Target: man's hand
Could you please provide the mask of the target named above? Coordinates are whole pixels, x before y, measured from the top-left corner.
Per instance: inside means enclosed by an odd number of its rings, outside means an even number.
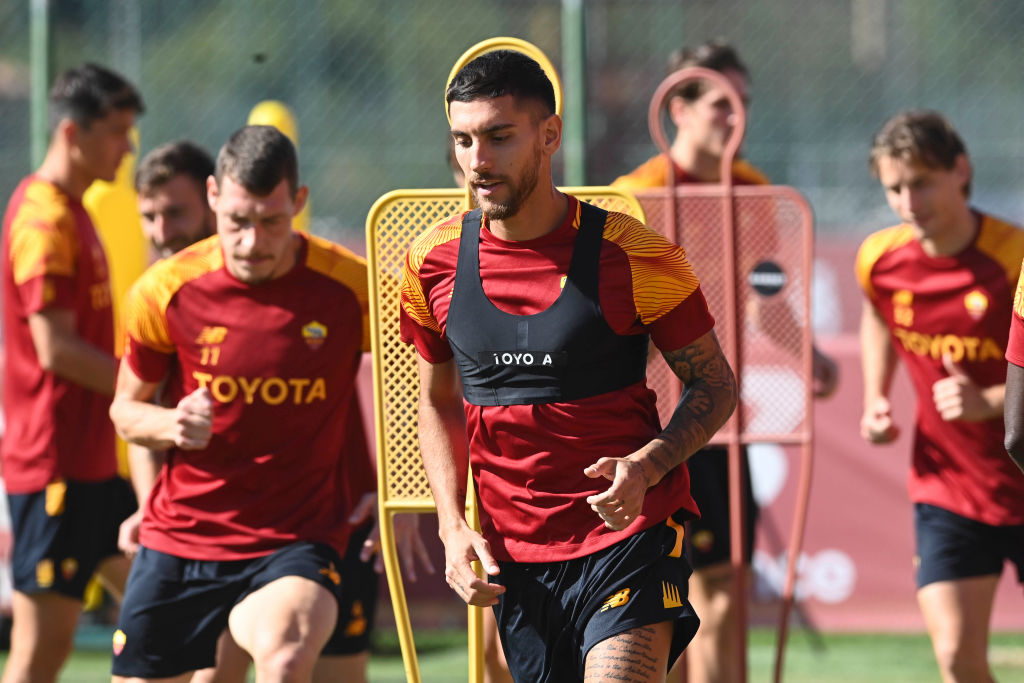
[[[861,436],[870,443],[877,444],[885,444],[893,441],[899,436],[899,429],[892,420],[890,403],[887,397],[878,397],[867,407],[861,419],[860,428]]]
[[[615,530],[624,529],[636,519],[641,512],[649,481],[643,467],[639,462],[626,458],[618,458],[602,457],[594,464],[584,469],[584,473],[590,478],[604,477],[613,483],[604,493],[589,496],[586,501],[604,522],[606,527]]]
[[[436,571],[419,532],[419,516],[413,513],[395,515],[394,520],[396,543],[402,569],[410,581],[417,582],[416,566],[418,562],[427,573],[433,575]],[[360,526],[373,517],[374,525],[360,551],[360,560],[367,563],[375,554],[374,569],[379,574],[384,573],[384,561],[380,551],[380,528],[377,516],[377,493],[370,492],[363,495],[348,520],[351,525]]]
[[[471,563],[476,560],[481,562],[487,574],[493,576],[499,573],[498,565],[489,551],[489,545],[482,536],[463,523],[461,526],[442,535],[446,558],[446,582],[466,603],[482,607],[492,606],[498,602],[498,596],[505,592],[505,586],[489,583],[474,572]]]
[[[118,548],[129,558],[133,558],[139,549],[139,533],[143,512],[141,507],[120,524],[118,535]]]
[[[949,376],[934,383],[932,387],[934,403],[937,411],[944,421],[959,420],[973,422],[987,420],[1001,415],[1001,406],[994,406],[988,399],[984,389],[978,386],[950,356],[943,355],[943,365]]]
[[[202,450],[208,446],[212,433],[213,411],[213,400],[208,388],[198,388],[180,400],[175,408],[174,432],[173,439],[174,444],[184,450]]]

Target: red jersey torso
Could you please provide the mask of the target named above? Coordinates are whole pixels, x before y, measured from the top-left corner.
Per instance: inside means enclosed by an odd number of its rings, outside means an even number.
[[[642,516],[625,531],[608,531],[584,499],[607,488],[610,482],[587,478],[582,470],[603,456],[625,456],[643,446],[660,431],[653,392],[641,381],[623,389],[567,402],[501,406],[477,406],[464,401],[470,446],[470,458],[482,513],[482,530],[497,558],[524,562],[555,561],[591,554],[662,520],[681,506],[695,513],[686,467],[678,467],[647,493]],[[649,332],[660,349],[679,349],[711,330],[714,323],[684,252],[626,215],[611,213],[606,223],[599,265],[599,301],[609,327],[619,335]],[[544,237],[524,242],[506,242],[495,237],[484,225],[480,229],[480,277],[486,297],[501,310],[517,315],[531,315],[548,308],[558,297],[568,271],[579,225],[579,203],[572,197],[566,223]],[[402,292],[402,339],[415,344],[419,354],[432,363],[447,362],[453,355],[444,333],[458,255],[462,218],[460,214],[422,234],[410,249]]]
[[[870,301],[886,323],[892,335],[892,344],[908,369],[918,400],[909,489],[911,500],[940,506],[960,515],[991,525],[1024,524],[1024,478],[1005,452],[1002,417],[983,422],[943,421],[932,401],[932,384],[947,376],[942,357],[949,356],[981,387],[1005,383],[1006,369],[1004,360],[1012,303],[1012,284],[1017,280],[1024,251],[1024,231],[989,216],[978,215],[980,226],[974,242],[954,257],[931,257],[925,254],[909,225],[900,225],[871,235],[859,249],[857,275]]]
[[[304,237],[297,265],[282,277],[252,286],[237,281],[225,268],[218,238],[212,237],[149,269],[132,291],[126,305],[126,360],[141,379],[155,382],[168,375],[169,400],[174,402],[200,386],[208,387],[214,399],[214,434],[208,447],[200,451],[171,450],[147,504],[140,541],[148,547],[182,557],[212,560],[230,560],[263,555],[297,539],[330,543],[343,554],[348,532],[346,521],[352,503],[345,480],[347,423],[361,351],[368,338],[365,262],[350,253],[315,237]],[[366,464],[364,451],[356,456]]]
[[[4,482],[9,493],[37,492],[54,480],[101,481],[117,475],[113,428],[108,416],[110,399],[41,369],[28,326],[28,316],[51,308],[72,311],[77,335],[85,342],[104,352],[113,353],[113,323],[107,262],[101,242],[84,207],[55,186],[32,175],[21,182],[10,200],[3,224],[3,334],[5,353],[3,396],[6,430],[1,446]]]

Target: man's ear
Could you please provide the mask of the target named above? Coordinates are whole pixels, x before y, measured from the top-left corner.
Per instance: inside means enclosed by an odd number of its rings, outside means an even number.
[[[553,114],[542,122],[541,126],[541,130],[543,145],[549,154],[554,154],[560,147],[562,135],[563,122],[560,116]]]
[[[77,145],[81,129],[73,119],[65,117],[59,121],[54,132],[54,137],[59,137],[66,146],[70,147]]]
[[[216,203],[219,192],[217,181],[215,176],[211,175],[206,179],[206,188],[207,202],[211,210],[216,214]]]
[[[303,185],[298,188],[293,202],[294,207],[294,211],[293,215],[296,216],[302,211],[305,206],[308,199],[309,191],[308,186]]]
[[[677,128],[682,127],[689,109],[689,105],[683,97],[676,95],[669,99],[667,110],[671,121]]]
[[[972,176],[972,166],[966,154],[959,154],[955,160],[953,169],[961,181],[961,187],[965,187],[970,183]]]

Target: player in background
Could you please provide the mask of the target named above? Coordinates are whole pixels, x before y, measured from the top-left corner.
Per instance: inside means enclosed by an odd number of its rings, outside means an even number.
[[[155,257],[165,258],[198,241],[215,234],[215,218],[206,198],[206,181],[214,172],[214,160],[205,149],[188,140],[179,140],[160,145],[147,154],[140,163],[135,176],[135,187],[139,197],[138,206],[144,234],[151,244]]]
[[[733,593],[734,574],[730,559],[730,542],[727,447],[713,446],[703,449],[688,461],[692,490],[702,517],[687,524],[688,550],[693,570],[690,599],[701,618],[701,628],[687,651],[687,673],[690,683],[710,683],[734,681],[739,677],[740,649],[746,645],[737,642]],[[665,186],[669,162],[674,164],[677,185],[720,183],[721,160],[734,125],[734,114],[725,89],[703,80],[682,84],[668,99],[668,116],[677,129],[668,156],[660,153],[629,173],[614,180],[612,186],[628,190],[641,190]],[[669,74],[688,67],[703,67],[723,74],[747,106],[749,102],[749,74],[735,48],[721,41],[710,41],[693,48],[681,48],[669,57]],[[814,347],[814,390],[817,397],[827,397],[835,391],[839,375],[834,361]],[[743,477],[747,513],[745,521],[745,558],[748,574],[758,512],[748,472]],[[767,177],[744,159],[735,158],[731,167],[735,185],[769,185]],[[787,307],[761,305],[757,311],[758,318],[770,323],[762,326],[769,335],[779,327],[779,320],[793,315]],[[747,463],[745,447],[742,461]]]
[[[859,250],[855,272],[866,297],[860,325],[865,407],[859,428],[869,443],[889,443],[899,434],[892,418],[889,391],[898,358],[907,367],[917,399],[909,488],[915,519],[917,596],[944,682],[992,682],[987,657],[989,622],[998,580],[1005,560],[1016,565],[1018,577],[1024,583],[1024,478],[1004,452],[1003,414],[1006,368],[1002,357],[1020,360],[1015,348],[1007,348],[1014,289],[1024,256],[1024,231],[970,206],[972,167],[963,141],[944,116],[930,111],[905,111],[886,122],[874,138],[869,161],[900,224],[869,235]]]
[[[137,115],[144,111],[143,100],[133,85],[116,73],[93,63],[66,70],[57,78],[49,94],[50,141],[41,167],[21,182],[10,199],[3,223],[3,341],[6,358],[3,386],[6,430],[0,451],[14,539],[12,563],[14,585],[12,642],[2,681],[6,683],[54,681],[70,652],[87,582],[97,571],[105,587],[119,600],[130,563],[117,549],[117,525],[135,509],[129,485],[117,475],[114,433],[106,414],[114,386],[115,366],[111,298],[106,256],[93,224],[80,200],[95,179],[113,181],[122,157],[132,149],[129,134]]]
[[[380,547],[373,521],[376,506],[375,479],[358,404],[354,395],[346,420],[347,441],[342,451],[348,467],[343,484],[349,499],[356,504],[348,521],[354,528],[338,573],[350,592],[350,611],[340,615],[335,631],[315,666],[314,681],[348,680],[358,682],[366,678],[370,634],[376,609],[377,575],[383,569],[381,561],[374,562],[371,556]],[[158,254],[169,256],[188,245],[187,241],[202,239],[210,235],[214,227],[214,217],[206,196],[206,182],[214,173],[214,162],[204,150],[187,141],[177,141],[154,149],[141,163],[136,178],[144,229]],[[198,670],[191,681],[244,681],[251,659],[234,641],[226,629],[217,645],[217,667]],[[132,445],[133,480],[140,500],[146,501],[164,459],[164,453]],[[406,567],[415,581],[415,560],[421,561],[428,572],[433,571],[414,524],[397,525],[401,551],[407,555]],[[131,554],[137,553],[139,520],[137,516],[122,526],[122,546]],[[415,522],[415,517],[401,516]]]
[[[368,341],[365,262],[344,249],[292,230],[292,219],[304,205],[308,190],[298,182],[298,165],[293,144],[274,127],[252,126],[237,131],[219,153],[215,175],[207,181],[208,199],[217,217],[217,234],[153,265],[135,285],[126,305],[127,347],[110,416],[126,440],[169,453],[145,505],[136,556],[114,640],[114,674],[117,679],[186,679],[193,670],[213,666],[217,639],[229,624],[234,640],[254,658],[257,680],[307,680],[341,613],[350,612],[354,596],[338,574],[351,529],[347,521],[355,503],[347,492],[342,451],[359,358]],[[173,408],[149,403],[162,385]]]

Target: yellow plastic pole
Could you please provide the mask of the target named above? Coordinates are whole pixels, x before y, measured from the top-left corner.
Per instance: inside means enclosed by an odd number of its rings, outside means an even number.
[[[274,126],[290,139],[298,150],[299,144],[299,136],[297,123],[294,115],[288,106],[277,100],[264,100],[255,105],[250,112],[247,122],[248,125],[267,125]],[[308,233],[310,220],[310,204],[308,200],[305,207],[293,220],[293,226],[296,230]]]
[[[129,288],[148,266],[149,252],[138,211],[138,199],[134,188],[135,152],[123,157],[113,182],[96,180],[85,192],[82,200],[93,221],[106,252],[110,277],[115,331],[115,354],[120,357],[123,344],[123,336],[121,332],[121,306]],[[117,452],[120,474],[128,477],[127,452],[126,445],[118,438]],[[132,129],[134,148],[138,149],[138,130]]]
[[[121,307],[127,291],[148,265],[149,250],[141,225],[134,185],[136,154],[132,153],[124,156],[112,182],[96,180],[84,193],[82,201],[96,228],[106,253],[110,279],[114,325],[115,354],[120,357],[123,345],[121,326]],[[84,610],[96,610],[103,602],[103,588],[94,575],[87,586],[84,598]],[[117,437],[116,448],[119,474],[126,478],[130,475],[125,441]],[[139,147],[139,132],[134,128],[131,133],[135,150]]]
[[[452,68],[445,83],[445,92],[457,73],[472,60],[488,52],[499,50],[513,50],[521,52],[535,61],[540,65],[553,85],[555,100],[555,113],[561,116],[563,95],[561,81],[555,67],[547,56],[535,45],[522,39],[511,37],[495,37],[477,43],[461,55]],[[450,122],[447,99],[445,97],[445,110]]]

